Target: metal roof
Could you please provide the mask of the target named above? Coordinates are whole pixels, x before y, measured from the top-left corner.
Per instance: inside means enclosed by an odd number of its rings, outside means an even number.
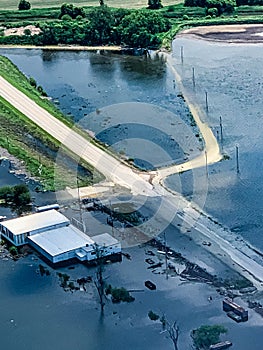
[[[96,244],[97,242],[97,244],[102,247],[104,246],[106,247],[114,245],[119,243],[120,242],[109,234],[107,233],[102,233],[104,234],[97,235],[92,237],[92,238]]]
[[[50,210],[44,212],[36,213],[8,220],[1,222],[1,225],[5,227],[15,235],[17,235],[29,232],[54,226],[60,224],[65,223],[66,226],[71,222],[63,215],[55,210]]]
[[[84,247],[87,245],[91,245],[95,243],[90,237],[83,233],[75,227],[73,225],[69,225],[69,226],[57,228],[57,229],[50,230],[37,234],[28,237],[29,241],[30,240],[45,251],[52,256],[56,256],[70,251]]]

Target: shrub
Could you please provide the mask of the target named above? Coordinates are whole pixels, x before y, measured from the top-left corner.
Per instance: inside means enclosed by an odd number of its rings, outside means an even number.
[[[18,7],[19,10],[28,10],[32,7],[31,6],[30,2],[29,2],[25,0],[20,0]]]
[[[148,312],[148,317],[151,319],[149,320],[156,321],[160,318],[158,314],[155,314],[152,310]]]
[[[62,16],[61,19],[61,20],[66,21],[72,20],[72,17],[70,15],[66,14]]]
[[[216,8],[210,8],[208,9],[207,10],[207,15],[210,15],[212,17],[217,17],[218,15],[218,9]]]
[[[31,33],[30,29],[25,29],[23,33],[24,33],[24,35],[30,36],[31,34]]]
[[[121,288],[111,288],[112,302],[114,303],[118,303],[122,301],[125,302],[131,302],[135,300],[135,298],[131,296],[129,292],[124,288],[123,287]]]
[[[30,85],[34,87],[35,89],[37,86],[36,80],[32,77],[30,77],[29,80]]]
[[[17,247],[13,246],[12,245],[9,249],[9,253],[13,256],[17,256],[18,254],[18,252]]]

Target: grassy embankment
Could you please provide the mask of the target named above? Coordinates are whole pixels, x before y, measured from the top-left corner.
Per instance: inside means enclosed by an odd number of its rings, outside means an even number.
[[[6,148],[10,153],[24,162],[26,167],[31,174],[39,179],[42,184],[44,189],[49,190],[61,189],[67,186],[76,185],[76,175],[74,170],[76,166],[76,156],[65,150],[62,151],[65,157],[65,166],[56,164],[56,170],[54,168],[56,157],[56,153],[60,146],[59,142],[57,141],[44,131],[38,127],[20,112],[6,101],[0,97],[0,146]],[[3,56],[0,56],[0,75],[53,115],[62,121],[70,127],[74,129],[73,122],[62,115],[50,101],[43,99],[38,91],[30,85],[28,80],[17,68],[13,63]],[[80,165],[80,171],[78,175],[81,185],[88,185],[102,179],[102,176],[89,165],[81,160]],[[56,183],[54,185],[54,171],[56,171]]]

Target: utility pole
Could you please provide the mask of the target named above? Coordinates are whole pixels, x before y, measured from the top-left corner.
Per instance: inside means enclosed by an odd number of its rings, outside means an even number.
[[[223,150],[223,131],[222,122],[222,118],[220,115],[220,137],[222,152]]]
[[[77,176],[77,181],[78,197],[79,208],[80,214],[80,221],[82,226],[83,232],[84,230],[84,226],[83,219],[82,210],[81,201],[80,194],[79,183],[78,178]]]
[[[184,61],[184,53],[183,46],[181,46],[180,49],[181,63],[182,65]]]
[[[209,110],[208,105],[208,94],[206,90],[205,92],[205,98],[206,112],[208,113]]]
[[[236,146],[236,170],[238,175],[240,173],[239,164],[239,149],[237,145]]]
[[[109,200],[110,208],[110,222],[112,229],[112,235],[114,238],[114,232],[113,223],[112,208],[111,200]]]
[[[195,69],[193,66],[192,71],[192,76],[193,88],[195,88],[195,84],[196,86],[195,81]]]
[[[166,279],[168,279],[168,269],[167,254],[167,249],[166,238],[166,234],[164,231],[164,239],[165,255],[165,265],[166,275]]]

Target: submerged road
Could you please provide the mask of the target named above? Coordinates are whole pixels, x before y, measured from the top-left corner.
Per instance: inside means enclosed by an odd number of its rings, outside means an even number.
[[[156,213],[148,222],[139,227],[146,234],[151,237],[155,236],[163,231],[168,224],[172,222],[176,214],[183,213],[183,220],[196,235],[201,235],[207,238],[225,254],[229,257],[231,266],[234,262],[237,270],[251,280],[256,285],[260,288],[263,281],[263,266],[246,256],[223,238],[216,234],[217,227],[208,230],[204,216],[195,218],[197,212],[188,206],[191,204],[178,194],[170,192],[169,190],[162,186],[163,179],[167,176],[173,173],[202,166],[205,166],[206,162],[211,163],[221,159],[220,152],[212,132],[208,126],[202,123],[194,106],[188,101],[190,109],[203,136],[205,142],[207,159],[206,160],[203,153],[197,158],[183,164],[161,170],[150,174],[140,173],[96,146],[54,117],[9,83],[2,77],[0,77],[0,95],[7,101],[36,124],[60,142],[66,148],[89,163],[106,177],[106,179],[111,181],[115,184],[128,188],[135,195],[143,195],[147,200],[147,197],[157,198],[160,204]]]

